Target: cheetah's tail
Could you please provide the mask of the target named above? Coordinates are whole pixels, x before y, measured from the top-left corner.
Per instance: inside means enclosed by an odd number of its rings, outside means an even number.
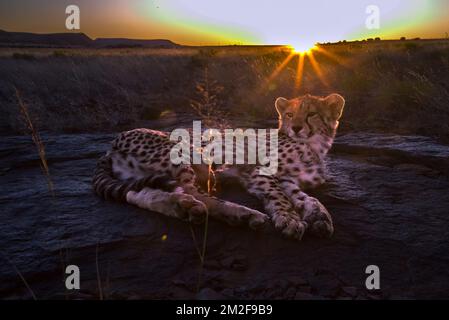
[[[173,178],[166,175],[155,172],[142,179],[136,180],[132,179],[122,180],[116,178],[113,173],[111,154],[106,154],[99,159],[93,177],[93,188],[97,195],[107,200],[111,199],[117,201],[126,202],[126,196],[129,191],[140,191],[145,187],[156,188],[171,192],[176,188],[176,182]]]

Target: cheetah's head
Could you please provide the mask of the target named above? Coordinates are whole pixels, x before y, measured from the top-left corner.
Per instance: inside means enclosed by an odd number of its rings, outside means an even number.
[[[292,138],[299,139],[306,139],[316,134],[322,134],[333,138],[339,123],[339,120],[342,114],[345,101],[341,95],[334,93],[326,97],[313,96],[309,94],[293,99],[289,100],[281,97],[276,100],[275,105],[277,111],[279,115],[279,128],[281,132]]]

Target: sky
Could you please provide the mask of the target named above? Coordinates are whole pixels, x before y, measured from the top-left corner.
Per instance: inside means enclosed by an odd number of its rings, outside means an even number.
[[[83,32],[92,38],[105,37],[122,37],[140,39],[169,39],[177,43],[189,45],[265,44],[312,44],[318,42],[333,42],[343,40],[354,40],[377,36],[383,39],[396,39],[404,36],[408,38],[445,38],[449,32],[449,0],[254,0],[61,0],[0,0],[0,29],[8,31],[17,31],[43,33],[62,32]],[[72,4],[78,5],[80,9],[80,31],[68,31],[65,27],[66,16],[65,7]],[[368,29],[365,23],[370,14],[365,11],[369,5],[376,5],[379,9],[379,29]]]

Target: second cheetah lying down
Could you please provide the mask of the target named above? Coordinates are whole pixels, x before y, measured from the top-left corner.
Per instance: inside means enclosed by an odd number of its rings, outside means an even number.
[[[260,175],[260,165],[228,165],[222,170],[237,177],[248,192],[262,200],[265,208],[264,213],[231,202],[220,200],[201,191],[202,178],[206,165],[174,164],[170,159],[170,151],[177,142],[169,140],[169,133],[145,129],[137,129],[121,133],[113,142],[112,150],[102,157],[98,163],[93,182],[96,193],[102,197],[125,201],[143,208],[166,215],[197,222],[202,222],[207,214],[230,224],[246,223],[251,227],[255,228],[270,220],[284,235],[300,240],[306,232],[323,237],[332,236],[334,229],[331,216],[323,205],[315,198],[307,195],[304,191],[324,183],[325,157],[332,145],[345,103],[344,98],[336,93],[325,97],[316,97],[308,94],[294,99],[278,98],[274,104],[279,115],[278,142],[278,169],[275,175]]]

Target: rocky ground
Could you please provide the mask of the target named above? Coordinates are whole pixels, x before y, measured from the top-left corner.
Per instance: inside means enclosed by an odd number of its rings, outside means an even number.
[[[232,228],[211,220],[208,228],[206,258],[202,272],[195,242],[202,243],[203,228],[123,204],[105,202],[94,195],[91,189],[91,177],[97,157],[107,149],[113,136],[104,134],[43,135],[55,193],[54,198],[48,191],[46,179],[41,170],[35,146],[29,137],[17,136],[2,137],[0,144],[0,251],[0,298],[31,298],[31,294],[18,274],[22,275],[38,299],[59,298],[104,299],[173,299],[177,298],[314,299],[449,298],[449,228],[449,148],[425,137],[371,134],[367,133],[349,133],[338,137],[329,159],[330,178],[326,186],[315,192],[334,217],[335,235],[330,240],[307,237],[301,242],[284,239],[271,228],[256,232],[241,228]],[[74,293],[65,291],[63,270],[67,264],[77,264],[81,271],[81,290]],[[381,274],[381,290],[370,292],[365,289],[365,267],[372,264],[379,266]],[[235,185],[221,196],[256,208],[260,205]]]

